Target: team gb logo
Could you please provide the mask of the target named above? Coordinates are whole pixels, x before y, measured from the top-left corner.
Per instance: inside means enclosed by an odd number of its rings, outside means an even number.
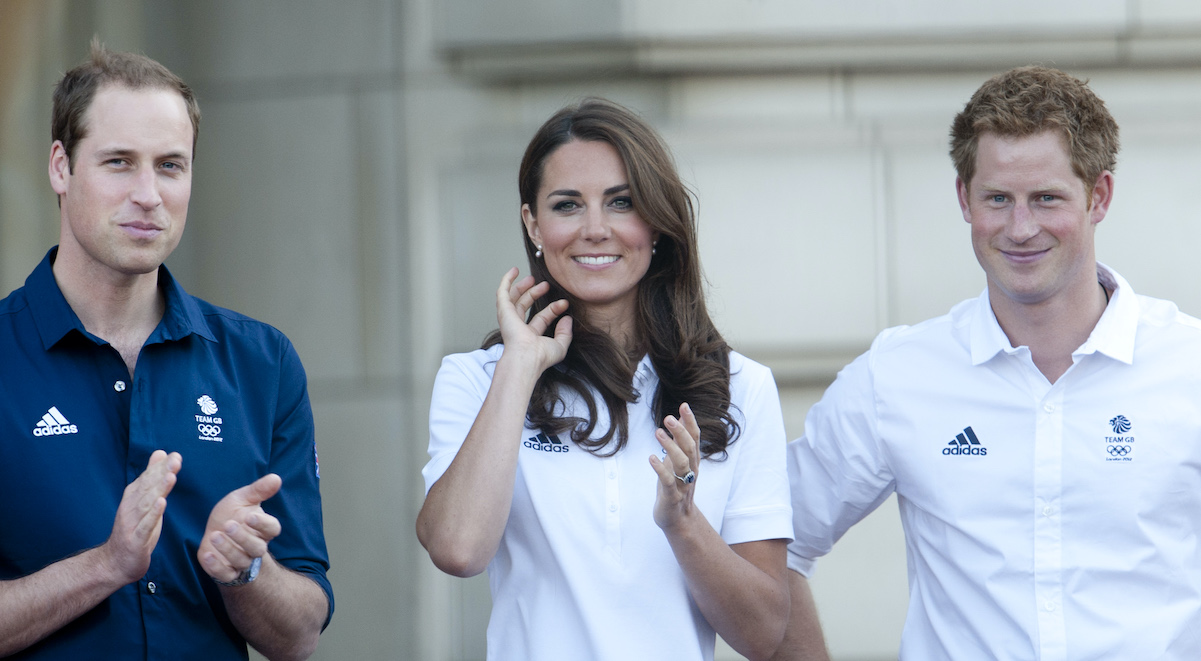
[[[207,394],[200,397],[197,402],[202,412],[206,415],[210,416],[217,412],[218,408],[214,400]]]

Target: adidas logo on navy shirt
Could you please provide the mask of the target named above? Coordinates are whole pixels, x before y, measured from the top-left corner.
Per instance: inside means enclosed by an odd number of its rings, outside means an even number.
[[[43,415],[41,420],[37,422],[33,432],[34,436],[48,436],[79,433],[76,425],[70,423],[61,413],[57,408],[52,406],[45,415]]]
[[[525,447],[546,452],[565,453],[569,451],[569,446],[565,444],[555,435],[547,435],[540,431],[535,437],[531,437],[523,443]]]
[[[942,454],[947,455],[955,455],[964,456],[973,455],[982,456],[987,455],[987,448],[983,447],[981,443],[970,426],[968,426],[951,441],[948,443],[948,447],[942,449]]]

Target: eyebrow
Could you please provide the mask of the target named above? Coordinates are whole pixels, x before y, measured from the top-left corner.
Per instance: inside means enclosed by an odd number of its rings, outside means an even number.
[[[136,154],[136,150],[125,148],[108,148],[96,152],[96,156],[102,160],[114,157],[128,157]],[[179,160],[188,161],[189,159],[187,152],[173,151],[155,157],[155,160]]]
[[[575,197],[582,197],[581,193],[577,190],[571,189],[560,189],[548,193],[547,198],[556,196]],[[629,189],[629,184],[621,184],[604,190],[602,195],[607,196],[612,195]]]

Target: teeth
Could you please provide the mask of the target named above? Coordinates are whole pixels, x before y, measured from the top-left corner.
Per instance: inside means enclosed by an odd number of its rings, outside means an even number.
[[[579,263],[589,265],[599,265],[612,263],[616,261],[619,257],[611,255],[609,256],[592,257],[590,256],[579,256],[572,258]]]

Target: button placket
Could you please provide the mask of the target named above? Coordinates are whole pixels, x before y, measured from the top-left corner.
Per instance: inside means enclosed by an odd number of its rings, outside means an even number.
[[[1035,511],[1042,514],[1034,519],[1034,584],[1038,615],[1040,659],[1066,660],[1066,624],[1061,606],[1062,594],[1063,542],[1061,517],[1056,516],[1062,496],[1063,433],[1064,427],[1063,405],[1064,389],[1060,383],[1048,392],[1035,410],[1034,421],[1034,485],[1036,502],[1043,506]]]
[[[609,457],[602,460],[602,467],[605,477],[605,541],[606,551],[615,559],[620,558],[621,546],[620,492],[619,485],[619,465],[616,457]]]

